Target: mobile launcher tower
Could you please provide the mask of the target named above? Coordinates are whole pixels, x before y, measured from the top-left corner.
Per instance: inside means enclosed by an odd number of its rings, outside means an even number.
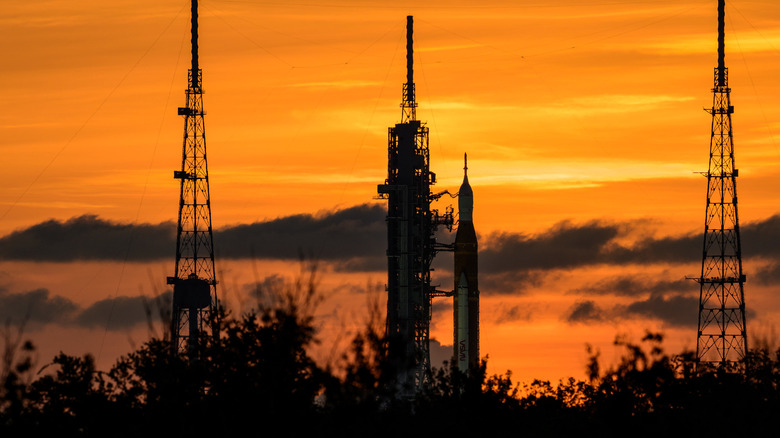
[[[396,385],[401,395],[414,395],[430,381],[429,331],[431,316],[431,301],[434,296],[447,296],[451,293],[438,291],[431,284],[431,263],[439,250],[451,250],[452,245],[438,244],[434,233],[440,224],[451,230],[453,223],[453,213],[451,207],[442,215],[431,209],[431,203],[447,192],[433,194],[430,187],[436,183],[436,177],[429,167],[429,130],[416,117],[415,85],[413,78],[413,16],[407,16],[407,80],[403,87],[401,122],[388,129],[388,175],[385,183],[378,186],[379,197],[388,200],[387,225],[388,241],[387,256],[388,260],[387,309],[386,333],[388,338],[388,356],[392,359],[396,374]]]

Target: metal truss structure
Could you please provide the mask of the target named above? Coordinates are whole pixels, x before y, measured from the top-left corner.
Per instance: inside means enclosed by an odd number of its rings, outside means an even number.
[[[432,298],[440,293],[431,284],[431,264],[437,252],[450,246],[438,244],[434,233],[439,225],[447,226],[451,231],[453,223],[452,209],[448,209],[442,216],[430,204],[444,194],[431,194],[431,187],[436,181],[436,175],[430,169],[428,130],[416,117],[415,85],[413,79],[413,17],[407,16],[407,81],[404,85],[403,91],[401,123],[389,128],[388,135],[388,175],[385,183],[378,186],[379,196],[388,200],[387,225],[388,238],[387,329],[389,351],[397,371],[397,385],[402,394],[413,395],[430,381],[430,367],[429,334]]]
[[[174,178],[180,180],[180,195],[178,217],[175,276],[166,280],[174,287],[171,329],[171,344],[174,352],[178,353],[188,351],[195,354],[195,346],[207,336],[218,338],[217,317],[218,298],[217,299],[212,226],[203,106],[202,73],[198,61],[198,0],[192,0],[192,65],[188,73],[188,88],[186,92],[187,106],[178,108],[178,114],[184,116],[185,122],[181,170],[174,172]]]
[[[739,171],[735,167],[731,117],[735,108],[731,105],[728,81],[728,71],[725,67],[724,32],[724,0],[719,0],[719,53],[718,66],[715,71],[712,108],[707,110],[712,116],[711,140],[707,178],[707,198],[701,275],[697,280],[700,284],[699,310],[697,340],[697,360],[701,363],[709,363],[724,368],[740,364],[746,356],[747,346],[744,289],[745,276],[742,270],[742,256],[737,204],[736,180]]]

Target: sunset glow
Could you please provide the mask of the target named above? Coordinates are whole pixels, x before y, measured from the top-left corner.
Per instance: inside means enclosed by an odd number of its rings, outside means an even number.
[[[717,60],[716,2],[711,0],[611,1],[451,1],[415,2],[347,1],[259,2],[201,0],[200,47],[217,270],[223,299],[236,313],[249,304],[255,284],[300,276],[298,252],[318,260],[318,276],[325,299],[319,309],[321,361],[331,360],[337,344],[364,324],[367,304],[384,298],[384,202],[374,199],[387,174],[387,128],[399,122],[404,63],[405,16],[415,16],[415,69],[419,118],[430,128],[431,169],[437,174],[436,190],[456,192],[463,177],[463,153],[468,152],[469,179],[474,191],[474,224],[480,240],[481,356],[489,356],[489,373],[512,370],[516,380],[584,378],[587,343],[600,350],[605,361],[616,360],[615,335],[640,338],[646,330],[663,331],[668,352],[695,348],[698,285],[689,279],[700,272],[708,152],[712,79]],[[0,147],[5,165],[0,180],[0,316],[15,322],[30,304],[33,314],[25,333],[40,347],[43,364],[59,349],[71,354],[94,353],[103,368],[147,339],[150,332],[142,310],[122,315],[124,299],[157,296],[165,290],[165,277],[173,274],[175,247],[157,249],[176,221],[179,186],[171,174],[181,163],[182,120],[175,109],[183,104],[189,58],[188,0],[47,2],[16,2],[0,11],[0,38],[5,42],[0,64]],[[768,0],[726,2],[726,62],[735,110],[733,120],[750,340],[777,342],[774,322],[780,315],[780,206],[780,99],[780,3]],[[452,345],[452,306],[441,297],[435,300],[431,334],[442,346]],[[444,253],[434,263],[440,289],[452,289],[452,255]],[[441,210],[457,201],[445,196],[435,206]],[[451,347],[431,348],[444,360]]]

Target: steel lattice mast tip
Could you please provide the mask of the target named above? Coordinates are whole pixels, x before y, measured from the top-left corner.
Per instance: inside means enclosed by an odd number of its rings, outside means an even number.
[[[188,73],[187,106],[178,108],[178,114],[184,116],[185,121],[181,170],[174,171],[174,178],[180,180],[180,194],[178,218],[175,276],[166,279],[174,287],[171,327],[171,345],[175,353],[188,351],[194,355],[196,346],[210,335],[214,339],[218,338],[217,299],[212,226],[203,106],[202,73],[199,67],[198,50],[198,0],[192,0],[192,64]]]
[[[697,338],[697,362],[710,363],[726,368],[741,363],[747,355],[747,343],[744,292],[745,275],[742,270],[741,244],[737,205],[736,179],[739,171],[735,168],[731,116],[735,108],[730,103],[730,89],[728,85],[728,70],[725,66],[724,28],[725,0],[718,0],[718,65],[715,71],[712,108],[708,110],[712,117],[711,141],[707,179],[707,198],[701,274],[697,280],[700,284],[699,312]]]

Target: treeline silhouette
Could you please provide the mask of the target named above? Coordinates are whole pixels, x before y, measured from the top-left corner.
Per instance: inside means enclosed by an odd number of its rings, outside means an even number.
[[[553,384],[538,380],[523,386],[513,383],[511,373],[487,376],[485,359],[478,371],[468,376],[449,366],[434,371],[430,387],[413,399],[399,398],[377,308],[363,330],[352,338],[336,364],[321,366],[308,353],[317,340],[313,313],[317,301],[312,287],[303,287],[303,293],[284,293],[240,316],[222,315],[220,342],[203,341],[196,355],[173,355],[163,338],[154,338],[135,351],[123,357],[108,371],[97,370],[93,356],[76,357],[61,353],[40,370],[34,365],[35,345],[7,336],[0,377],[0,436],[182,436],[239,436],[272,434],[276,436],[464,436],[472,432],[481,436],[725,436],[756,436],[760,433],[777,433],[777,416],[780,411],[780,351],[770,354],[766,348],[752,351],[743,368],[727,370],[693,368],[692,354],[670,356],[662,351],[662,335],[649,332],[639,344],[617,339],[625,353],[617,364],[603,371],[598,352],[588,349],[587,380],[570,379]]]

